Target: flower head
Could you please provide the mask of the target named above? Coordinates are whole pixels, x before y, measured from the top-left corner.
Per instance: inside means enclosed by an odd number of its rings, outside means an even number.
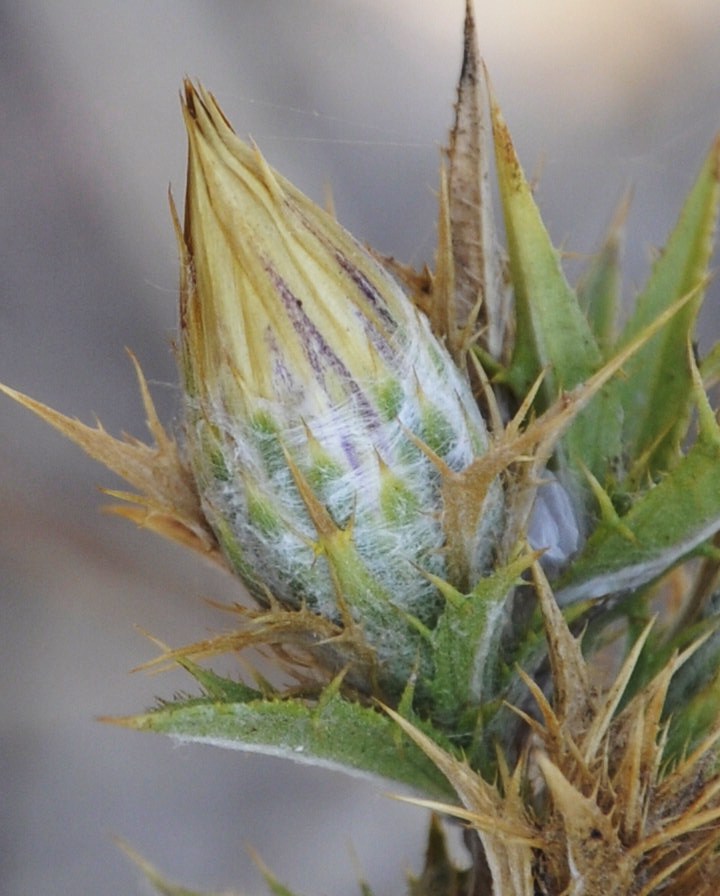
[[[417,622],[432,626],[441,605],[427,572],[466,588],[477,580],[490,561],[502,508],[499,486],[472,507],[473,533],[449,531],[442,498],[445,477],[463,470],[488,448],[487,431],[468,383],[395,279],[328,214],[270,169],[258,150],[238,139],[210,95],[187,84],[184,111],[189,138],[189,167],[182,251],[181,363],[186,393],[186,426],[190,458],[206,514],[232,564],[259,598],[269,591],[285,605],[306,606],[345,625],[358,623],[369,646],[382,658],[400,655],[397,670],[407,677],[417,654]]]

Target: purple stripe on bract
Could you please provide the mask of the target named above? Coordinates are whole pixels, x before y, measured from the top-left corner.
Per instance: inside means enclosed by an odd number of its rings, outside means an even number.
[[[275,396],[283,396],[302,405],[305,389],[305,384],[298,382],[297,378],[293,376],[286,362],[285,356],[276,338],[275,333],[269,325],[265,332],[264,337],[268,352],[272,360],[273,390]]]
[[[384,300],[376,288],[359,269],[346,258],[342,253],[335,251],[335,257],[342,268],[350,277],[368,301],[370,305],[390,331],[394,332],[397,328],[397,323],[389,311]]]
[[[353,471],[357,471],[360,467],[361,463],[354,446],[350,440],[344,436],[341,440],[342,449]]]
[[[318,381],[330,396],[326,383],[325,374],[329,369],[339,376],[353,398],[357,401],[360,412],[367,416],[368,425],[374,426],[380,423],[376,410],[341,359],[330,347],[316,326],[305,312],[302,300],[297,297],[271,265],[266,265],[266,269],[281,297],[287,314],[297,333],[311,367]]]
[[[351,278],[361,291],[375,312],[392,333],[397,329],[397,323],[388,309],[382,296],[375,287],[365,276],[337,247],[324,233],[316,228],[314,221],[308,218],[299,208],[295,207],[294,212],[306,227],[321,244],[327,250],[335,257],[341,267]],[[367,251],[358,244],[358,252],[368,255]],[[367,257],[372,261],[372,256]]]

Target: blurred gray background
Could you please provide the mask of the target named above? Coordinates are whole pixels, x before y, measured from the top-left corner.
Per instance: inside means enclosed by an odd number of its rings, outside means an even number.
[[[340,218],[357,236],[410,262],[432,261],[438,147],[446,137],[460,59],[463,0],[236,0],[232,2],[53,0],[4,0],[0,8],[0,380],[90,423],[96,414],[110,431],[144,436],[143,416],[125,346],[133,347],[143,365],[165,422],[177,419],[178,399],[171,345],[176,313],[176,253],[167,210],[167,183],[182,201],[185,146],[177,95],[183,75],[198,77],[215,92],[239,133],[252,135],[275,165],[318,201],[330,183]],[[0,402],[0,890],[5,896],[145,893],[138,874],[110,840],[122,835],[170,875],[191,885],[265,892],[243,845],[251,843],[281,878],[305,893],[354,893],[358,868],[381,894],[399,893],[405,869],[419,866],[426,815],[341,776],[207,747],[174,747],[168,740],[98,725],[96,715],[134,712],[190,683],[175,673],[153,678],[127,671],[156,653],[136,625],[175,645],[197,638],[225,621],[201,599],[234,597],[231,583],[179,549],[100,512],[97,485],[117,486],[113,478],[29,414],[5,399]],[[720,4],[712,0],[488,0],[476,3],[482,48],[525,167],[540,174],[538,196],[554,239],[570,253],[587,253],[599,240],[617,201],[629,183],[636,187],[626,254],[628,294],[645,274],[650,247],[662,243],[720,120]],[[709,340],[719,329],[711,312],[702,327]]]

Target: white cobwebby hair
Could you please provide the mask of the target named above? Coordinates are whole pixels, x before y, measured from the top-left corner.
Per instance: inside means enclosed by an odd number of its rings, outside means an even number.
[[[375,404],[373,382],[357,383],[345,400],[320,415],[306,416],[303,404],[274,401],[255,402],[266,418],[276,423],[275,435],[266,436],[289,453],[303,476],[312,475],[314,464],[309,437],[315,441],[334,468],[315,493],[339,526],[353,525],[353,542],[370,574],[391,596],[392,602],[412,613],[431,614],[436,603],[434,589],[420,569],[442,576],[446,573],[443,546],[445,540],[440,499],[440,475],[430,459],[412,443],[409,432],[424,440],[427,414],[436,428],[434,449],[451,470],[461,471],[488,448],[487,430],[468,385],[429,329],[427,320],[410,307],[402,324],[384,346],[384,365],[378,372],[397,386],[397,404],[392,419],[382,418]],[[280,597],[289,585],[309,595],[317,611],[332,617],[338,612],[332,579],[312,545],[317,536],[286,462],[267,469],[257,435],[247,425],[223,412],[221,398],[211,414],[222,446],[225,468],[235,474],[208,484],[203,495],[208,517],[228,522],[250,565]],[[498,513],[481,514],[478,529],[468,541],[468,568],[472,579],[481,575],[490,559],[498,528]],[[383,464],[408,496],[410,512],[387,516],[381,500]],[[255,500],[270,509],[278,524],[261,531],[253,522],[249,502]],[[503,505],[502,491],[498,483],[488,503]]]

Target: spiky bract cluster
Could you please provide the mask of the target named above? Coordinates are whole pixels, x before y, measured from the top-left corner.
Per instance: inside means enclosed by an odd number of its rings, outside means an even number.
[[[609,687],[603,689],[592,682],[595,671],[582,655],[580,641],[573,636],[561,614],[542,570],[535,566],[534,577],[546,631],[553,682],[552,704],[534,679],[521,674],[536,703],[531,715],[517,709],[532,733],[512,771],[501,758],[496,783],[489,783],[463,760],[447,752],[396,713],[396,721],[447,775],[464,805],[464,810],[423,800],[423,804],[461,818],[477,830],[486,862],[475,867],[475,879],[465,892],[510,893],[525,896],[541,893],[642,896],[657,892],[674,896],[715,893],[719,873],[718,828],[720,821],[720,778],[714,758],[720,728],[717,724],[701,742],[678,753],[668,750],[667,703],[673,677],[702,647],[700,640],[671,658],[640,688],[631,684],[653,626],[651,620],[633,646]]]

